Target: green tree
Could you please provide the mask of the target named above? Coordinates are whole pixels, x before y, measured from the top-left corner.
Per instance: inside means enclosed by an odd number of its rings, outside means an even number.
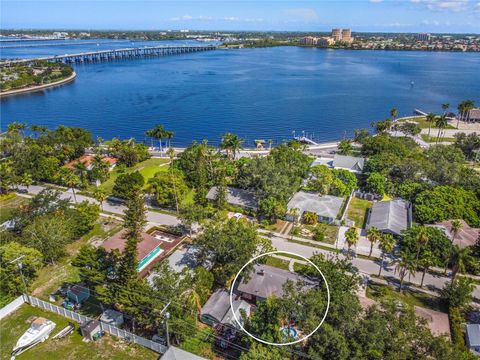
[[[259,207],[258,212],[260,217],[264,217],[271,223],[275,222],[277,218],[282,218],[285,216],[287,209],[286,204],[282,201],[277,200],[273,197],[269,197],[264,199],[259,202]]]
[[[385,255],[389,254],[393,251],[395,244],[395,242],[392,235],[390,234],[383,234],[380,240],[380,244],[379,246],[382,252],[381,261],[378,276],[380,276],[384,265]]]
[[[343,140],[339,143],[338,148],[338,153],[342,155],[351,155],[353,152],[353,148],[351,144],[351,140]]]
[[[367,191],[369,191],[375,194],[377,194],[383,197],[385,194],[386,182],[386,178],[382,174],[375,172],[373,172],[367,177],[366,182],[366,187]]]
[[[463,225],[461,221],[457,219],[455,219],[451,221],[451,229],[453,234],[452,235],[452,243],[454,243],[455,239],[458,234],[458,232],[462,229]]]
[[[107,195],[105,191],[101,188],[98,187],[94,189],[93,194],[94,199],[98,202],[102,211],[103,211],[103,202],[107,199]]]
[[[447,119],[445,114],[442,115],[437,117],[435,121],[435,125],[438,129],[438,133],[436,142],[438,143],[440,140],[440,138],[441,134],[446,127],[447,127],[448,123]]]
[[[91,287],[106,283],[109,273],[112,274],[116,268],[116,264],[119,260],[114,252],[108,252],[102,247],[95,247],[91,245],[85,245],[80,248],[78,253],[72,261],[72,265],[78,268],[80,279],[86,286]]]
[[[76,215],[75,218],[75,226],[77,234],[81,235],[85,234],[93,228],[100,215],[100,210],[98,204],[92,204],[86,200],[76,205],[75,210]]]
[[[333,182],[335,178],[333,173],[327,166],[323,165],[318,165],[311,168],[311,173],[310,178],[307,184],[306,190],[307,190],[319,193],[321,195],[325,195],[329,193]]]
[[[173,169],[168,172],[158,172],[154,177],[149,180],[149,186],[155,195],[155,199],[158,205],[170,208],[176,208],[179,202],[183,201],[188,191],[188,188],[182,173],[179,170]]]
[[[404,280],[407,274],[415,276],[416,264],[416,259],[412,253],[406,251],[402,251],[399,255],[394,261],[395,267],[395,274],[397,271],[400,278],[399,291],[402,291],[403,287]]]
[[[162,141],[167,135],[167,133],[163,125],[157,124],[154,128],[149,130],[145,132],[146,135],[155,139],[158,140],[159,144],[159,149],[160,153],[163,153]]]
[[[71,170],[62,167],[62,171],[58,175],[61,182],[71,189],[73,194],[74,200],[76,202],[77,202],[75,190],[75,187],[78,187],[81,183],[81,181],[79,177],[74,174]]]
[[[370,258],[373,250],[373,248],[374,244],[380,241],[382,236],[382,235],[379,229],[373,226],[374,227],[369,228],[366,233],[368,241],[370,241],[371,245],[369,255]]]
[[[436,119],[436,115],[434,113],[430,113],[426,115],[426,120],[429,125],[428,136],[430,139],[431,125],[434,124]]]
[[[461,248],[455,244],[452,249],[451,261],[452,267],[452,282],[454,281],[457,274],[465,272],[466,268],[468,264],[473,262],[474,260],[472,256],[472,252],[470,248]]]
[[[32,185],[33,182],[32,175],[28,173],[24,173],[21,179],[21,184],[27,188],[27,192],[28,192],[29,186]]]
[[[238,137],[237,135],[229,133],[227,133],[222,136],[222,140],[220,146],[220,148],[225,150],[227,154],[227,158],[228,157],[232,159],[235,160],[236,158],[237,153],[241,150],[242,144],[244,140]]]
[[[0,283],[0,292],[3,298],[5,296],[13,296],[26,291],[17,263],[12,261],[21,257],[19,260],[21,263],[21,271],[27,287],[37,275],[37,271],[42,267],[43,259],[41,252],[33,248],[27,247],[15,242],[10,242],[0,246],[0,276],[2,280]]]
[[[421,260],[420,258],[420,260],[419,264],[422,268],[422,277],[420,287],[423,287],[424,279],[426,273],[431,266],[435,265],[435,258],[434,254],[430,251],[428,250],[423,253]]]
[[[357,228],[352,226],[353,227],[348,228],[348,229],[345,233],[345,241],[348,247],[349,254],[352,246],[356,246],[358,242],[359,238],[359,234],[358,233]]]
[[[304,223],[309,225],[313,225],[317,224],[318,220],[318,216],[316,213],[307,211],[303,213],[303,221]]]
[[[441,292],[441,296],[449,308],[463,308],[467,306],[472,302],[473,298],[473,292],[475,285],[471,279],[464,277],[460,277],[445,285]]]
[[[184,226],[190,231],[190,235],[192,235],[192,226],[197,223],[201,223],[205,219],[207,215],[205,209],[201,205],[193,204],[187,204],[181,208],[178,217]]]
[[[115,197],[118,197],[123,199],[127,199],[131,197],[135,193],[139,191],[144,187],[145,181],[143,177],[140,172],[136,171],[135,172],[123,174],[119,175],[115,181],[112,193]]]

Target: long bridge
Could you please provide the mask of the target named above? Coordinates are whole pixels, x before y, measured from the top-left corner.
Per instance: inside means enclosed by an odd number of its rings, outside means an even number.
[[[105,50],[59,55],[36,58],[24,59],[19,59],[5,60],[0,63],[0,67],[10,66],[20,64],[26,64],[38,61],[43,61],[71,63],[96,62],[137,57],[163,56],[181,54],[203,51],[215,50],[217,47],[213,45],[206,45],[202,46],[156,46]]]

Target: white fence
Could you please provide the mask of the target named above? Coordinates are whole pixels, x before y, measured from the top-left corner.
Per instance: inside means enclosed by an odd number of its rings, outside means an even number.
[[[25,299],[23,295],[22,295],[17,298],[2,308],[0,310],[0,320],[17,310],[21,305],[25,303]]]
[[[166,353],[167,347],[161,344],[144,338],[114,326],[104,323],[100,321],[100,329],[112,335],[124,339],[129,342],[143,346],[152,350],[158,353]],[[32,305],[57,314],[82,324],[93,319],[91,318],[77,313],[31,296],[28,296],[29,302]]]

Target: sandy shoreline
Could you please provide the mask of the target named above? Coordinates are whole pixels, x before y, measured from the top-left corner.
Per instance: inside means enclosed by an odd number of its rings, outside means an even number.
[[[67,78],[51,83],[43,85],[14,90],[12,90],[4,92],[0,92],[0,97],[3,97],[17,95],[32,92],[43,90],[49,88],[66,84],[72,81],[76,78],[76,73],[74,72]]]

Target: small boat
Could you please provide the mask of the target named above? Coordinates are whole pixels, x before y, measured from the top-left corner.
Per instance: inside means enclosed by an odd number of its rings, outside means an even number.
[[[19,350],[22,350],[31,347],[39,342],[44,341],[49,337],[49,335],[54,329],[56,325],[55,323],[49,320],[42,317],[39,317],[33,321],[30,327],[20,338],[17,342],[12,352],[15,353]]]

